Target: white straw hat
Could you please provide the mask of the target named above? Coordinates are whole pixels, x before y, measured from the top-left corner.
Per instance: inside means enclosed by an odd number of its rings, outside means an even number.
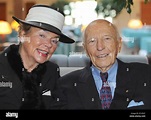
[[[58,40],[64,43],[74,43],[75,41],[71,38],[70,38],[61,32],[63,27],[65,18],[63,14],[58,10],[51,7],[52,6],[42,5],[35,5],[31,7],[25,19],[25,20],[18,19],[17,17],[13,16],[12,18],[18,22],[19,23],[27,24],[32,26],[47,30],[49,31],[57,34],[60,35],[60,40]]]

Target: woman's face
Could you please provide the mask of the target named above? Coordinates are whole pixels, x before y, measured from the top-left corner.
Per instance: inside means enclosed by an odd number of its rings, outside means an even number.
[[[24,31],[21,32],[20,39],[21,43],[22,41],[22,46],[21,48],[24,54],[25,55],[26,55],[31,62],[35,62],[41,64],[39,63],[43,63],[48,60],[49,60],[52,55],[56,49],[58,45],[59,40],[59,36],[56,34],[39,28],[33,27],[31,27],[31,28],[27,34],[26,35]]]

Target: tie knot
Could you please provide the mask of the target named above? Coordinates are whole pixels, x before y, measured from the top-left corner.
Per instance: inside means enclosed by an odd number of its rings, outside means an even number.
[[[100,75],[103,82],[107,81],[108,77],[108,73],[107,72],[103,73],[100,72]]]

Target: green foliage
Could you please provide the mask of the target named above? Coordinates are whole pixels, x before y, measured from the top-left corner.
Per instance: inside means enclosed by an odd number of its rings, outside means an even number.
[[[125,8],[127,12],[128,13],[130,14],[132,12],[131,7],[134,3],[133,4],[133,0],[98,0],[98,3],[96,8],[96,12],[99,13],[103,13],[104,17],[109,17],[109,16],[114,18],[115,17],[121,12],[121,10]],[[149,0],[144,0],[144,4],[145,3],[149,2]]]
[[[59,9],[63,14],[65,7],[66,6],[68,6],[70,10],[71,8],[69,6],[69,2],[66,0],[57,0],[58,1],[51,5],[52,7],[59,8]]]

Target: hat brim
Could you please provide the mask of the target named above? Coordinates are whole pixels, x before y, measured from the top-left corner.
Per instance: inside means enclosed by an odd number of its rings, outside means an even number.
[[[26,21],[16,18],[18,17],[13,16],[12,18],[19,23],[30,25],[34,27],[36,27],[49,31],[54,33],[60,35],[60,37],[59,41],[65,43],[74,43],[75,41],[64,34],[58,29],[55,27],[51,25],[44,23],[32,21]]]

